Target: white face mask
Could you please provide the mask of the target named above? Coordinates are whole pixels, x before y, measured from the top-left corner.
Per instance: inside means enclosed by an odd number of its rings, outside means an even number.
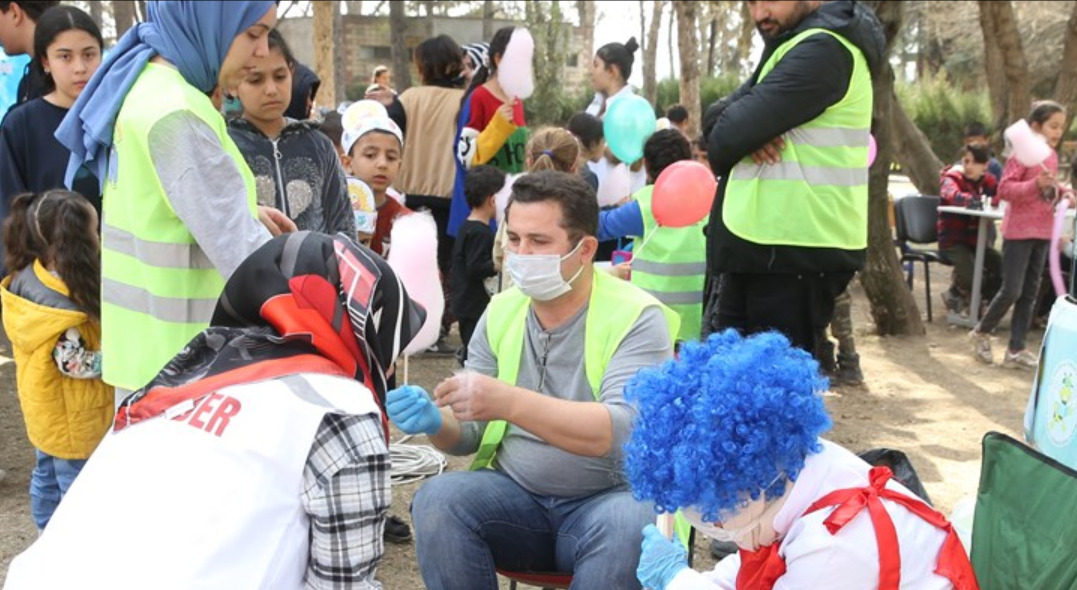
[[[735,529],[724,528],[703,520],[702,515],[694,509],[690,508],[682,511],[685,520],[705,536],[720,542],[735,543],[739,545],[752,545],[754,540],[748,538],[760,527],[762,520],[762,515],[758,518],[751,521],[745,526]]]
[[[566,281],[561,274],[561,262],[568,258],[578,250],[582,244],[582,239],[570,252],[563,256],[552,254],[531,254],[523,255],[509,252],[506,261],[506,269],[513,281],[525,295],[536,301],[549,301],[568,293],[571,289],[571,284],[579,277],[583,270],[583,265],[572,278]]]

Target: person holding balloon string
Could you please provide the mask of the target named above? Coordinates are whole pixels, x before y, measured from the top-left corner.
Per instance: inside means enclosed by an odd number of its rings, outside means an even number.
[[[654,503],[661,514],[679,509],[699,532],[713,539],[737,543],[739,553],[721,560],[712,572],[702,573],[690,569],[682,546],[665,538],[652,524],[644,527],[637,576],[651,590],[783,590],[787,589],[978,590],[977,582],[967,554],[950,522],[896,480],[889,467],[873,467],[843,447],[820,437],[832,425],[822,395],[828,386],[809,352],[792,347],[788,339],[775,331],[743,337],[731,329],[682,346],[677,359],[639,372],[626,389],[626,395],[638,408],[639,416],[625,450],[625,468],[635,498]]]
[[[1042,101],[1035,104],[1026,120],[1020,121],[1007,129],[1006,136],[1013,153],[1006,163],[998,189],[998,197],[1009,204],[1004,211],[1001,227],[1003,238],[1002,263],[1002,284],[979,323],[969,334],[975,359],[986,364],[994,364],[991,342],[991,334],[1009,309],[1013,306],[1008,346],[1003,359],[1003,366],[1035,370],[1039,365],[1038,356],[1026,349],[1026,336],[1031,324],[1040,282],[1047,259],[1055,218],[1056,206],[1062,198],[1073,208],[1074,194],[1062,188],[1057,182],[1058,158],[1056,149],[1065,131],[1066,112],[1064,106],[1052,101]]]
[[[592,61],[591,80],[595,95],[585,112],[604,121],[607,144],[620,140],[636,146],[637,151],[642,149],[642,143],[655,129],[654,108],[641,97],[636,96],[634,88],[626,81],[631,77],[635,52],[640,48],[635,38],[631,37],[626,43],[611,42],[598,48]],[[626,197],[643,187],[646,183],[646,175],[641,158],[641,152],[630,158],[627,150],[620,153],[610,145],[603,160],[588,165],[597,176],[600,184],[604,184],[607,174],[627,174],[630,178],[628,191],[621,197]],[[612,122],[605,122],[613,104],[624,98],[634,98],[633,104],[637,109],[621,109]],[[633,114],[643,114],[641,121],[647,121],[642,104],[646,105],[650,115],[650,125],[642,137],[637,131],[639,125],[632,125]],[[627,170],[618,172],[617,168],[623,164]],[[625,132],[617,133],[620,128],[625,128]]]
[[[694,341],[700,337],[706,256],[704,229],[717,182],[706,168],[692,161],[692,151],[688,140],[679,129],[670,128],[653,133],[644,146],[643,157],[649,185],[636,192],[628,203],[599,213],[599,241],[628,236],[640,237],[631,261],[614,267],[624,271],[631,269],[630,282],[650,293],[679,314],[682,322],[677,341]]]

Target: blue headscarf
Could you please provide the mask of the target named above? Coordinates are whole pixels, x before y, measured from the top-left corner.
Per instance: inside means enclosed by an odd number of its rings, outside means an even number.
[[[147,6],[147,21],[132,28],[123,36],[86,86],[54,135],[71,153],[66,178],[68,187],[80,167],[85,166],[103,183],[106,176],[108,153],[112,144],[113,131],[118,112],[128,92],[150,59],[158,55],[175,65],[185,80],[203,92],[209,93],[216,85],[224,59],[235,37],[253,25],[276,3],[272,1],[150,1]]]

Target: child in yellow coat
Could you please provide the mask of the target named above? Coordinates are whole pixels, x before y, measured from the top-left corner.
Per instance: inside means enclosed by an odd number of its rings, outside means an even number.
[[[113,390],[100,379],[100,261],[97,214],[89,202],[78,193],[55,190],[37,194],[23,194],[14,198],[3,231],[5,268],[16,270],[0,283],[0,298],[3,308],[3,325],[11,342],[16,364],[17,388],[29,438],[36,450],[37,461],[30,483],[31,513],[39,529],[43,529],[84,464],[108,429],[113,415]]]

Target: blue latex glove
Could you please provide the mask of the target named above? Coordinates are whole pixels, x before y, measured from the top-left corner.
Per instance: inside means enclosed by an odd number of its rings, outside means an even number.
[[[402,431],[411,435],[423,433],[430,435],[436,434],[441,429],[442,423],[441,413],[428,394],[423,388],[412,385],[406,385],[388,392],[386,402],[386,409],[390,420]]]
[[[681,543],[667,539],[652,523],[643,528],[642,552],[637,571],[637,577],[644,587],[651,590],[665,590],[667,586],[680,571],[688,568],[687,559],[687,552]]]

